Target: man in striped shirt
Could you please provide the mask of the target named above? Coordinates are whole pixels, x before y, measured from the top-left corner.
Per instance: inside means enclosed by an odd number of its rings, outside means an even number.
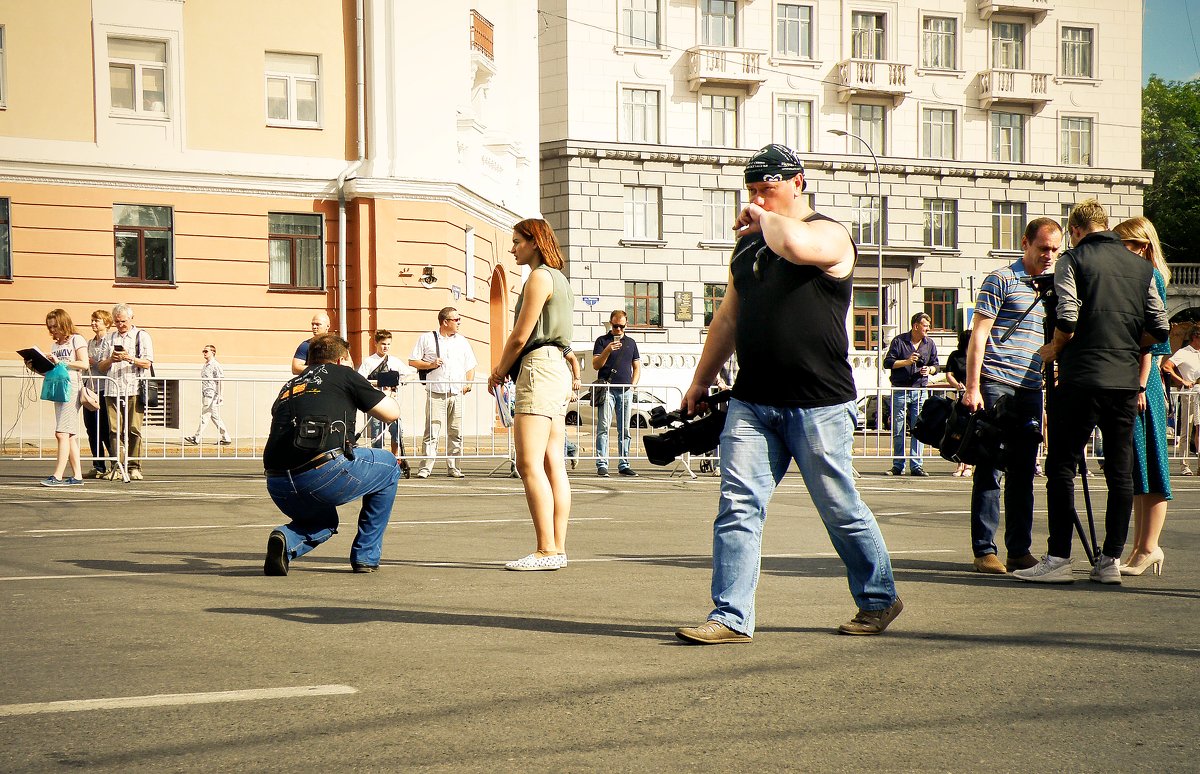
[[[1010,408],[1022,421],[1006,421],[1004,496],[1006,563],[998,560],[995,536],[1000,520],[1000,470],[977,464],[974,472],[971,503],[971,537],[976,572],[998,574],[1035,565],[1037,560],[1031,553],[1034,495],[1033,486],[1043,407],[1042,361],[1037,352],[1044,343],[1044,306],[1026,279],[1049,271],[1062,243],[1062,228],[1051,218],[1038,218],[1028,223],[1020,243],[1025,255],[1010,266],[991,272],[983,282],[976,302],[972,333],[967,355],[967,373],[963,403],[969,409],[991,408],[1005,395]],[[1016,325],[1006,342],[1000,339]],[[1032,306],[1030,313],[1022,320],[1021,315]]]

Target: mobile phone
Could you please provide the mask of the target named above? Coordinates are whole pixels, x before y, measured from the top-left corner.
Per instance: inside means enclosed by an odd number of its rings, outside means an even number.
[[[125,350],[124,346],[119,344],[118,344],[113,347],[115,352],[124,352]]]

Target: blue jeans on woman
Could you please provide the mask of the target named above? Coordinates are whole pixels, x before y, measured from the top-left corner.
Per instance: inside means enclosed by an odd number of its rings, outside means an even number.
[[[822,519],[834,547],[846,567],[850,590],[859,609],[877,610],[889,607],[897,600],[889,554],[874,516],[859,496],[854,484],[851,456],[855,418],[855,403],[807,409],[773,407],[732,399],[720,444],[722,471],[719,511],[714,526],[712,597],[716,608],[707,616],[738,632],[752,636],[755,624],[755,592],[760,572],[762,531],[770,498],[794,459],[818,513]]]
[[[314,469],[295,475],[268,476],[267,490],[279,509],[292,521],[276,529],[285,536],[287,547],[286,555],[289,561],[307,553],[336,534],[339,521],[336,507],[361,497],[362,503],[358,523],[358,531],[350,551],[351,565],[374,567],[380,563],[384,531],[389,521],[401,471],[394,455],[381,449],[357,448],[353,460],[340,456]]]

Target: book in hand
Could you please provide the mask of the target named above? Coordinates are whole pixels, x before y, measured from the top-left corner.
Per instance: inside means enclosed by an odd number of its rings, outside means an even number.
[[[503,427],[507,428],[512,426],[513,422],[513,411],[515,400],[515,386],[512,381],[506,379],[500,384],[496,386],[493,393],[497,403],[498,413]]]
[[[17,350],[17,354],[21,356],[23,360],[28,361],[32,369],[39,374],[45,374],[54,368],[55,362],[51,361],[37,346],[29,348]]]

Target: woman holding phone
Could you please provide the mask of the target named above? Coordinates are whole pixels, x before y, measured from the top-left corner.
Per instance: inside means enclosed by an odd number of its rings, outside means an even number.
[[[518,265],[531,268],[516,306],[514,327],[488,380],[489,391],[495,393],[514,368],[519,369],[516,376],[513,427],[517,470],[522,480],[537,539],[535,552],[505,565],[507,570],[524,571],[559,570],[567,565],[565,542],[572,495],[563,457],[566,407],[571,394],[571,375],[562,355],[572,341],[573,292],[561,270],[565,262],[551,226],[541,219],[526,219],[514,226],[511,252]]]

